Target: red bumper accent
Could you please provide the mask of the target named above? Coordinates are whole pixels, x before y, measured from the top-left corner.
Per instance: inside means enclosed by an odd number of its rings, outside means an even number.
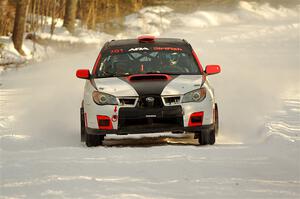
[[[188,126],[190,127],[201,126],[202,126],[203,119],[204,115],[204,112],[195,112],[190,115]]]
[[[102,115],[97,115],[97,117],[98,125],[99,129],[104,130],[111,130],[113,129],[112,122],[110,118],[110,117]]]

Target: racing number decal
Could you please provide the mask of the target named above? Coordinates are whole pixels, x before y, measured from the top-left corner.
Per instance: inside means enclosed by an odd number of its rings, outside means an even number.
[[[125,51],[122,49],[112,49],[111,52],[111,54],[119,53],[123,53]]]

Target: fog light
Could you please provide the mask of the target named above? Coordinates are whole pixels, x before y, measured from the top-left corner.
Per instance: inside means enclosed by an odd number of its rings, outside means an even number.
[[[104,130],[109,130],[113,129],[112,124],[110,117],[101,115],[97,115],[97,117],[98,125],[99,129]]]
[[[189,120],[188,126],[202,126],[204,114],[204,112],[195,112],[191,114]]]

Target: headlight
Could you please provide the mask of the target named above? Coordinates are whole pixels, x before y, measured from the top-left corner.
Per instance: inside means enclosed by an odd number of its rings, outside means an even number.
[[[95,103],[99,105],[117,105],[118,103],[116,97],[113,96],[108,94],[96,91],[95,91],[92,93],[92,97]]]
[[[202,87],[204,88],[197,89],[192,91],[185,94],[184,95],[182,99],[182,103],[191,102],[200,102],[204,100],[206,96],[206,88]]]

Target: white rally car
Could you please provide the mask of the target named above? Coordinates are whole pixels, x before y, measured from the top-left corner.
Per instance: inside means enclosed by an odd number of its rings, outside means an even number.
[[[220,65],[207,65],[204,71],[190,44],[183,39],[165,38],[155,38],[151,36],[141,36],[136,39],[114,40],[106,43],[100,52],[92,71],[85,69],[77,70],[76,74],[78,78],[86,79],[82,104],[80,111],[81,125],[81,140],[86,142],[87,147],[101,145],[106,134],[112,134],[123,135],[141,133],[171,132],[176,133],[194,133],[200,145],[215,144],[215,137],[218,131],[218,108],[215,99],[213,90],[206,77],[220,72]]]

